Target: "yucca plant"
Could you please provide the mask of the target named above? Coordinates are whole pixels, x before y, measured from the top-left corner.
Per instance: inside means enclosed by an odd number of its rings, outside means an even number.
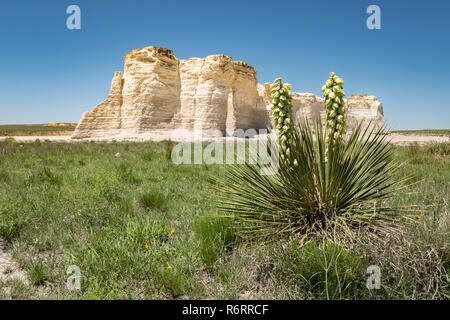
[[[226,180],[219,183],[222,197],[221,208],[226,216],[239,220],[237,229],[242,234],[261,237],[268,237],[287,233],[305,235],[316,232],[325,233],[340,231],[350,234],[364,225],[372,229],[397,230],[403,217],[402,213],[408,213],[409,209],[390,207],[387,201],[410,177],[399,179],[397,174],[400,164],[395,163],[392,156],[393,148],[388,142],[386,129],[361,122],[351,133],[346,134],[343,84],[344,80],[338,77],[332,72],[323,89],[327,116],[323,124],[320,118],[312,125],[306,118],[294,126],[292,124],[292,107],[290,91],[290,85],[283,84],[281,78],[277,78],[272,85],[272,110],[277,131],[280,160],[279,166],[266,167],[256,161],[256,165],[247,164],[232,166],[226,176]],[[273,150],[267,145],[267,154]]]
[[[344,138],[337,140],[330,146],[326,160],[326,130],[319,119],[313,126],[308,120],[304,120],[293,128],[292,134],[289,144],[291,151],[286,161],[280,161],[279,169],[273,168],[272,174],[261,174],[264,164],[244,164],[230,167],[225,179],[220,182],[221,199],[220,207],[225,216],[237,220],[237,230],[242,235],[266,238],[284,234],[298,234],[302,236],[317,232],[343,232],[352,234],[363,225],[369,226],[371,230],[380,229],[395,231],[401,221],[408,217],[402,213],[408,213],[408,209],[391,207],[386,201],[400,188],[404,186],[409,177],[399,178],[397,172],[401,165],[393,161],[393,146],[387,142],[386,129],[362,123]]]

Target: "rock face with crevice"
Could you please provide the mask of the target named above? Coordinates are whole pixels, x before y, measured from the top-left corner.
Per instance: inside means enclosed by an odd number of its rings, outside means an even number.
[[[175,57],[172,50],[158,47],[147,47],[130,51],[124,58],[124,72],[115,72],[108,97],[91,111],[83,114],[73,135],[73,139],[91,138],[100,139],[145,137],[156,140],[170,138],[175,129],[183,129],[187,132],[201,132],[204,137],[209,131],[216,130],[231,136],[236,129],[271,129],[273,125],[270,103],[270,83],[261,84],[257,83],[257,72],[251,65],[241,61],[233,61],[231,57],[224,55],[211,55],[204,58],[192,58],[181,61]],[[382,122],[382,105],[375,96],[367,95],[349,96],[346,101],[347,113],[351,123],[362,118]],[[325,111],[323,100],[311,93],[297,93],[293,92],[293,114],[297,119],[304,116],[311,118],[323,115]]]

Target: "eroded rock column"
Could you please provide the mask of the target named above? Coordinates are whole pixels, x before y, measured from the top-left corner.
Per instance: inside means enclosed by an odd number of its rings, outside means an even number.
[[[180,78],[178,62],[172,51],[164,48],[152,47],[133,50],[125,56],[124,81],[122,95],[123,99],[122,112],[122,129],[131,132],[141,133],[151,130],[169,130],[175,128],[174,115],[180,111]]]
[[[234,71],[230,57],[223,55],[212,55],[205,58],[201,67],[199,78],[195,95],[195,112],[194,131],[200,131],[212,129],[219,130],[225,133],[226,129],[227,109],[229,95],[232,90],[232,84],[234,80]]]

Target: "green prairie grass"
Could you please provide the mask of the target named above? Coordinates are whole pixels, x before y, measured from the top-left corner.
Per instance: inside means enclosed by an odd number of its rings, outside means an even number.
[[[397,147],[394,154],[397,160],[407,162],[398,175],[414,174],[420,182],[397,194],[391,201],[393,206],[418,204],[417,220],[402,237],[375,241],[363,236],[357,241],[341,243],[293,238],[267,243],[244,243],[234,236],[233,223],[220,217],[217,202],[219,196],[210,185],[212,177],[225,177],[227,165],[174,165],[167,157],[173,145],[165,143],[108,143],[96,142],[58,143],[42,141],[31,143],[20,143],[11,140],[0,142],[0,235],[6,242],[4,251],[9,253],[27,278],[26,282],[17,279],[0,280],[0,298],[27,299],[203,299],[260,299],[448,299],[450,262],[448,242],[450,226],[449,199],[450,164],[447,145],[420,147]],[[382,289],[370,291],[366,287],[366,268],[371,264],[380,265]],[[67,268],[72,265],[79,265],[81,273],[81,290],[67,290]]]

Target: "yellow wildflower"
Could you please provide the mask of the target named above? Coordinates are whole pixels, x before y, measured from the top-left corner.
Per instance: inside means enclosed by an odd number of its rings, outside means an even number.
[[[175,231],[173,228],[170,232],[171,235],[173,235]]]

